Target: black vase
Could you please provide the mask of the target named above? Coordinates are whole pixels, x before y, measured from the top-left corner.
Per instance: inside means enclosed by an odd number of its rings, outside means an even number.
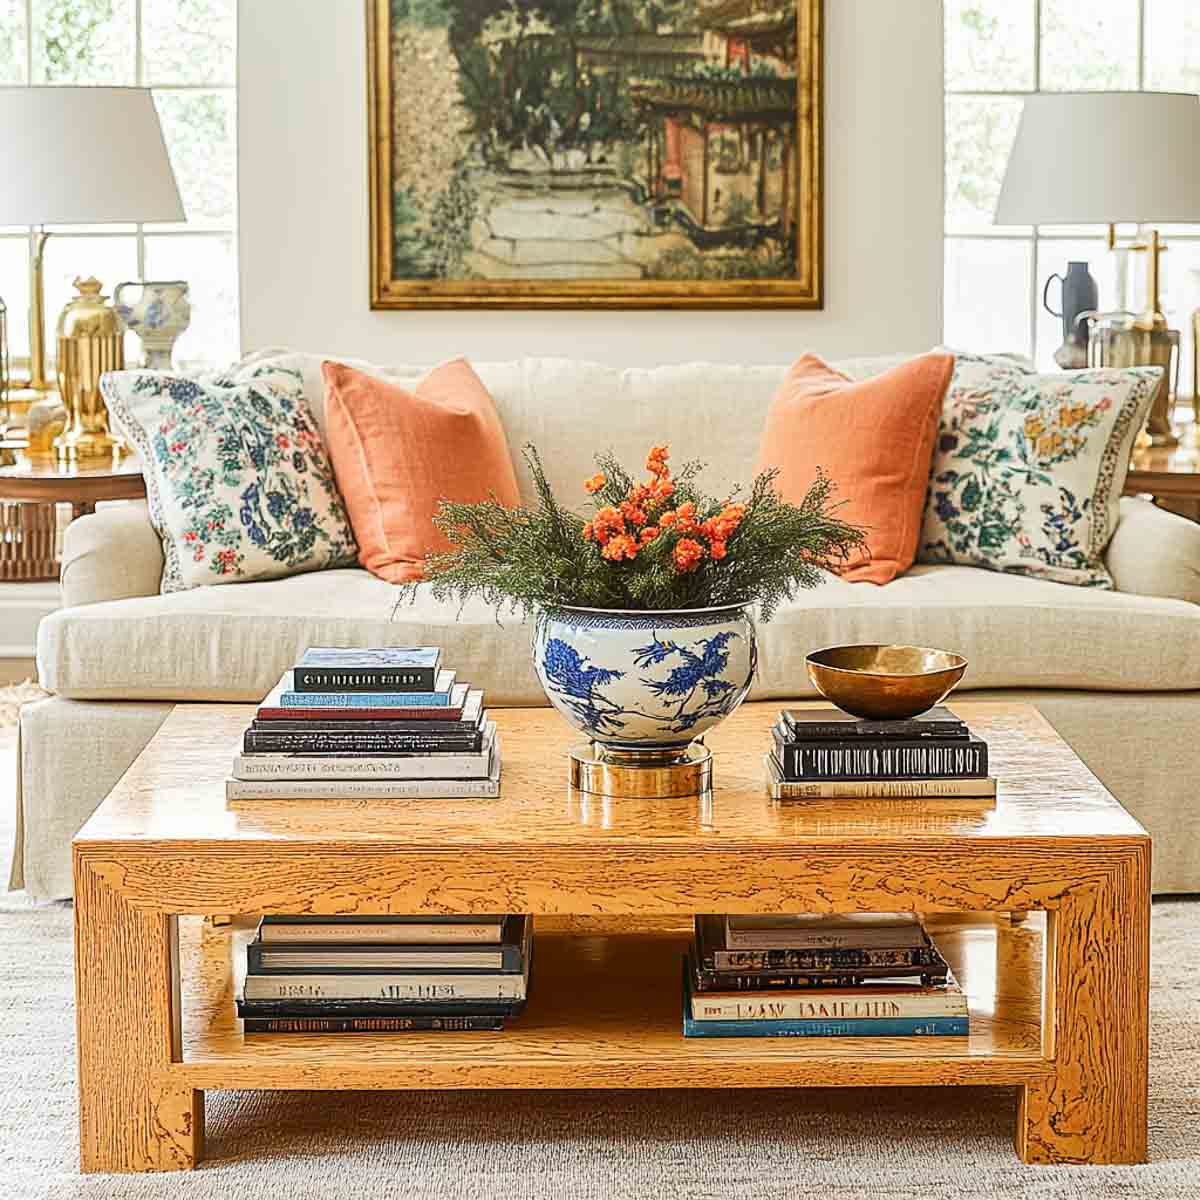
[[[1063,342],[1085,346],[1087,341],[1087,330],[1079,326],[1078,320],[1081,313],[1097,311],[1099,304],[1099,290],[1095,279],[1091,276],[1086,262],[1069,262],[1066,277],[1053,273],[1047,281],[1043,293],[1043,303],[1046,310],[1063,320]],[[1061,308],[1057,311],[1049,304],[1049,290],[1054,280],[1059,280],[1061,287]]]

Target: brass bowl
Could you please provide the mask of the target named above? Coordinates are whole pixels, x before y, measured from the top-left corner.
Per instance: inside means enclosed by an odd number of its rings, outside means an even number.
[[[941,702],[960,681],[968,665],[965,657],[946,651],[916,646],[865,644],[829,647],[809,654],[806,659],[808,674],[818,692],[841,709],[855,716],[874,720],[905,719],[919,715]]]

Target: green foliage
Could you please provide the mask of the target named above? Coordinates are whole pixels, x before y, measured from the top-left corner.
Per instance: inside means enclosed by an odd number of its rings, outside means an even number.
[[[741,522],[728,538],[726,556],[718,561],[707,556],[695,571],[684,573],[675,566],[674,551],[681,538],[698,536],[665,527],[653,541],[641,546],[635,559],[613,562],[604,558],[596,541],[584,538],[585,518],[561,505],[554,496],[535,448],[527,445],[524,452],[538,495],[534,506],[508,509],[493,499],[478,503],[443,503],[434,522],[451,542],[452,550],[428,557],[425,571],[435,599],[465,601],[476,595],[498,610],[511,609],[529,615],[557,606],[642,610],[690,609],[746,602],[758,603],[763,620],[769,620],[778,605],[801,589],[816,586],[823,570],[842,562],[863,543],[863,531],[836,518],[833,483],[821,476],[798,506],[784,502],[774,489],[775,472],[762,473],[753,483]],[[646,510],[655,521],[666,505],[694,504],[698,522],[720,514],[727,502],[706,496],[695,484],[702,464],[689,463],[676,473],[672,498]],[[595,459],[607,482],[593,498],[597,508],[619,505],[635,483],[610,454]]]
[[[89,0],[84,5],[75,0],[53,0],[44,10],[43,22],[46,82],[106,79],[109,73],[104,63],[106,34],[114,15],[113,0]]]
[[[796,264],[790,257],[776,250],[728,253],[701,252],[689,246],[679,246],[661,253],[646,270],[646,278],[663,280],[712,281],[770,278],[789,278],[795,275]]]
[[[428,238],[419,227],[419,213],[408,188],[399,187],[393,193],[393,274],[398,277],[411,278],[430,278],[435,276],[432,248]]]
[[[449,23],[450,13],[447,0],[391,0],[391,17],[393,25],[406,20],[427,28],[444,27]]]

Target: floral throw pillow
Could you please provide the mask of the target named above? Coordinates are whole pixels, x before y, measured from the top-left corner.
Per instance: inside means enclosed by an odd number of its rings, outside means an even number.
[[[1098,369],[1042,375],[1011,360],[960,354],[945,402],[935,451],[918,557],[920,561],[954,563],[1032,576],[1082,586],[1113,587],[1102,557],[1119,519],[1119,504],[1133,444],[1162,376],[1161,368]]]
[[[323,443],[305,400],[301,374],[266,364],[226,374],[193,378],[148,371],[113,372],[102,378],[102,391],[112,418],[143,459],[150,517],[164,544],[165,566],[161,589],[165,593],[206,585],[261,580],[354,563],[357,548]]]

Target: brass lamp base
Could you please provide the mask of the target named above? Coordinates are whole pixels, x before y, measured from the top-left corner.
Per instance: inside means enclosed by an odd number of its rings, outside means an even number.
[[[65,464],[92,463],[120,458],[125,452],[125,444],[121,439],[106,432],[82,430],[67,430],[54,440],[54,453],[58,461]]]
[[[694,742],[679,751],[613,751],[589,742],[573,746],[568,754],[570,785],[578,791],[595,795],[636,799],[667,799],[710,795],[712,788],[712,754],[704,745]]]

